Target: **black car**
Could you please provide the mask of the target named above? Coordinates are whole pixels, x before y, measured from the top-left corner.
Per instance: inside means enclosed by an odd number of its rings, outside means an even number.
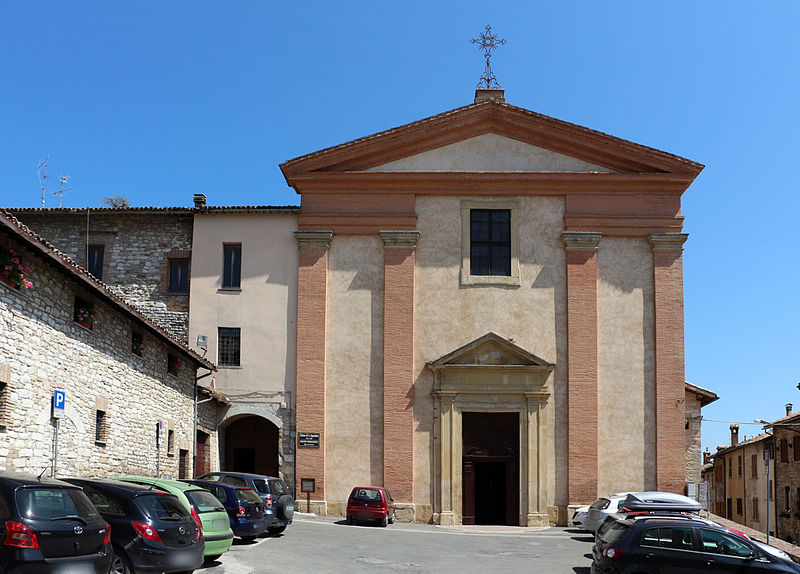
[[[265,516],[265,502],[250,487],[232,486],[223,483],[200,480],[182,480],[184,482],[198,486],[213,494],[223,505],[229,516],[231,528],[235,535],[246,540],[252,540],[267,530],[267,520]]]
[[[156,490],[148,486],[111,480],[69,478],[65,481],[83,488],[84,492],[111,527],[111,539],[114,554],[112,568],[113,574],[129,574],[135,572],[190,572],[203,564],[205,547],[202,535],[190,513],[175,495]]]
[[[758,573],[800,573],[800,566],[768,554],[753,543],[719,526],[702,519],[677,513],[655,513],[609,515],[598,530],[593,551],[592,574],[659,574],[677,572],[689,574]]]
[[[14,472],[0,472],[0,572],[8,574],[108,573],[111,565],[112,555],[110,527],[80,488],[67,482]]]
[[[265,502],[265,517],[267,521],[267,529],[269,533],[274,535],[282,533],[292,521],[294,510],[294,500],[283,480],[279,478],[249,473],[224,471],[209,473],[196,477],[200,480],[220,483],[235,486],[248,487],[255,491]]]

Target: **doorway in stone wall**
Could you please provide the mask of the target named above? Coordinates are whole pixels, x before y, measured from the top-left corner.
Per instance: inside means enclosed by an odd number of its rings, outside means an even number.
[[[519,413],[462,412],[462,524],[490,524],[519,525]]]
[[[253,473],[277,477],[279,469],[278,453],[279,449],[279,430],[276,425],[264,418],[256,415],[248,415],[236,419],[225,427],[224,440],[224,457],[223,470],[229,471]]]

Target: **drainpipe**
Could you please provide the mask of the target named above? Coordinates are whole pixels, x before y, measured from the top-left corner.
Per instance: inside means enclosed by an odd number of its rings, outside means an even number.
[[[198,405],[209,401],[213,400],[213,396],[199,401],[198,384],[200,380],[211,375],[214,372],[210,370],[205,374],[195,377],[194,394],[194,410],[193,433],[193,454],[192,479],[196,473],[197,441],[198,410]]]

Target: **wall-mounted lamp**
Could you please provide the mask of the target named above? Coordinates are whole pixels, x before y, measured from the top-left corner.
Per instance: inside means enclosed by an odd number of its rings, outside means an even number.
[[[205,335],[198,335],[197,338],[197,346],[202,349],[207,350],[207,336]]]

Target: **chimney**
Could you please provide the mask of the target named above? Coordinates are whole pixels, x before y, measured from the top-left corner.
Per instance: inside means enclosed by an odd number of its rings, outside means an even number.
[[[474,103],[479,103],[492,100],[497,101],[501,103],[505,103],[504,93],[504,89],[497,89],[477,88],[475,92],[475,99]]]
[[[195,194],[194,195],[194,202],[195,208],[200,209],[206,207],[206,198],[205,194],[199,193]]]
[[[786,416],[790,416],[792,414],[793,404],[791,403],[787,403],[785,406],[786,412]]]
[[[729,428],[730,428],[731,436],[731,446],[734,446],[738,444],[738,439],[739,425],[737,424],[731,424]]]

